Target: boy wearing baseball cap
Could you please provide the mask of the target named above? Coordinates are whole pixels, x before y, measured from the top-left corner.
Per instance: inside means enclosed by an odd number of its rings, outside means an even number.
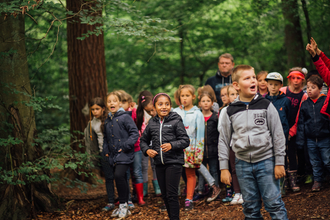
[[[277,72],[272,72],[267,75],[267,76],[265,80],[267,81],[268,85],[267,85],[269,93],[267,94],[265,98],[272,102],[279,114],[283,129],[286,140],[286,145],[288,144],[288,140],[289,130],[290,130],[288,118],[290,114],[291,105],[291,101],[288,99],[284,93],[280,91],[280,89],[283,85],[283,78],[281,74]],[[280,181],[282,195],[283,194],[285,194],[285,189],[283,185],[284,180],[284,176]],[[289,177],[290,179],[290,175],[289,173]]]

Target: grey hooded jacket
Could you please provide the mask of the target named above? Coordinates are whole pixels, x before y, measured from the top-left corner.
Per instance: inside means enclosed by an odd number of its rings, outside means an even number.
[[[229,169],[228,161],[229,159],[229,148],[232,147],[237,159],[251,163],[255,163],[269,158],[275,155],[275,165],[284,165],[285,149],[285,138],[279,115],[276,109],[270,101],[257,94],[249,104],[247,105],[239,100],[239,97],[232,103],[228,107],[223,109],[223,116],[221,119],[219,130],[220,133],[218,146],[220,169]]]

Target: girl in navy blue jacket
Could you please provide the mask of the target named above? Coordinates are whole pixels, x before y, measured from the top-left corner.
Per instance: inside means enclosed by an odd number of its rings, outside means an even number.
[[[126,176],[126,172],[134,160],[134,145],[139,137],[139,133],[137,128],[129,112],[125,112],[125,111],[121,106],[121,99],[116,93],[112,92],[107,96],[107,107],[110,113],[104,123],[104,135],[103,150],[104,154],[108,157],[110,165],[114,166],[115,170],[114,175],[120,203],[119,208],[114,210],[111,217],[115,217],[124,218],[130,214],[127,204],[128,200],[128,182]]]
[[[184,149],[189,146],[190,141],[180,115],[174,112],[171,112],[171,99],[166,93],[160,93],[155,96],[153,100],[157,115],[150,120],[140,140],[140,146],[144,155],[154,158],[154,162],[156,167],[156,172],[158,181],[166,208],[170,219],[172,220],[179,219],[179,209],[180,211],[178,196],[178,188],[184,162]],[[152,146],[148,145],[152,140]]]

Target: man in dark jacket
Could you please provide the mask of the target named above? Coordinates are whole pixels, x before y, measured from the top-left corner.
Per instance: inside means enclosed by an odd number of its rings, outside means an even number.
[[[210,85],[213,89],[216,95],[217,101],[220,108],[223,104],[220,95],[221,88],[232,83],[231,77],[232,71],[234,67],[234,60],[231,54],[227,53],[224,54],[223,54],[219,57],[218,68],[219,68],[215,76],[208,78],[205,84],[206,85]]]

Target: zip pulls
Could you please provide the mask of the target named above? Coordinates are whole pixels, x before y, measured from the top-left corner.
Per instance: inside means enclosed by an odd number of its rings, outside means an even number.
[[[162,122],[160,118],[160,147],[162,144],[162,128],[165,120],[165,116]],[[164,166],[163,156],[162,152],[162,148],[160,148],[160,151],[161,161]]]

